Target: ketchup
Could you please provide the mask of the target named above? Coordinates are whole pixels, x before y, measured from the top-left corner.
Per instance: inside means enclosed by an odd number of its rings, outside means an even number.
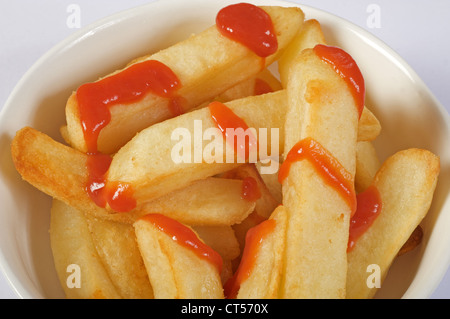
[[[110,107],[119,104],[130,104],[142,100],[149,92],[169,100],[169,109],[173,116],[183,113],[184,99],[176,95],[176,91],[181,87],[180,81],[170,68],[157,60],[147,60],[133,65],[120,72],[93,83],[88,83],[79,87],[76,93],[83,132],[88,151],[87,169],[89,174],[88,179],[87,192],[98,206],[103,207],[108,203],[113,210],[123,212],[133,209],[136,205],[133,195],[133,191],[130,185],[125,183],[107,183],[106,176],[111,160],[109,156],[98,153],[98,137],[101,131],[111,120]]]
[[[250,150],[257,146],[257,140],[243,119],[238,116],[224,104],[220,102],[214,101],[208,105],[210,111],[211,117],[213,121],[222,133],[227,142],[233,146],[236,153],[247,161],[248,161]],[[234,129],[234,134],[229,134],[228,129]]]
[[[179,222],[169,217],[159,214],[148,214],[141,218],[142,219],[150,223],[166,234],[179,244],[194,252],[198,257],[208,261],[216,267],[220,274],[222,270],[223,261],[220,255],[210,247],[201,241],[195,233],[191,229]]]
[[[245,245],[240,263],[234,276],[227,281],[224,287],[226,299],[232,299],[236,298],[241,285],[251,274],[254,268],[257,256],[264,239],[274,231],[277,222],[273,219],[269,219],[249,229],[246,234]]]
[[[239,4],[230,5],[220,10],[216,18],[216,25],[220,33],[226,37],[247,47],[257,55],[264,58],[273,54],[278,50],[278,43],[275,30],[270,16],[262,9],[254,5],[246,3],[237,3]]]
[[[291,165],[296,162],[302,160],[308,160],[326,183],[338,191],[349,206],[353,215],[356,209],[356,198],[352,176],[339,162],[333,155],[314,139],[308,137],[308,138],[302,140],[293,147],[289,152],[280,168],[278,178],[279,182],[281,183],[288,177]]]
[[[136,202],[133,197],[133,191],[130,184],[119,182],[111,182],[106,180],[107,172],[110,166],[112,159],[113,158],[109,155],[98,153],[88,154],[87,160],[88,178],[86,189],[87,192],[96,205],[103,208],[108,204],[115,212],[126,212],[136,208]]]
[[[181,86],[180,81],[170,68],[158,61],[154,60],[147,60],[133,65],[118,73],[96,82],[84,84],[78,88],[76,94],[84,136],[89,153],[97,153],[97,142],[100,131],[111,121],[110,107],[119,104],[129,104],[137,102],[141,100],[150,92],[164,98],[172,100],[177,98],[175,93]]]
[[[249,176],[243,179],[242,189],[241,196],[244,199],[252,202],[257,200],[261,197],[261,193],[258,186],[257,182],[254,178]]]
[[[108,181],[106,185],[106,191],[105,196],[108,203],[111,209],[117,212],[126,212],[130,211],[136,207],[136,201],[133,196],[134,194],[132,186],[128,183],[113,181],[115,182]]]
[[[87,192],[96,205],[102,207],[106,207],[105,185],[106,187],[106,174],[108,170],[112,160],[111,156],[103,154],[98,153],[96,154],[88,154],[87,160],[88,180],[86,188]]]
[[[322,60],[331,66],[346,82],[351,92],[356,104],[360,118],[364,108],[365,100],[365,83],[361,72],[358,66],[352,57],[348,53],[341,49],[336,47],[319,44],[313,48],[316,55]]]
[[[380,213],[382,209],[382,204],[381,197],[377,188],[372,185],[367,189],[363,192],[357,195],[357,209],[355,215],[351,218],[350,225],[349,237],[348,246],[348,251],[351,251],[354,247],[356,242],[360,236],[366,232],[373,223]]]

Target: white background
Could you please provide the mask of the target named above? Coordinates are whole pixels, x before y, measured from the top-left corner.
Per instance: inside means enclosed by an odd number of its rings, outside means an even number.
[[[315,7],[342,17],[367,30],[382,40],[401,55],[406,62],[415,70],[450,114],[450,45],[447,37],[450,33],[450,23],[447,16],[450,11],[450,0],[287,0]],[[55,45],[69,35],[78,30],[68,23],[70,5],[75,3],[80,9],[80,27],[86,26],[94,21],[125,9],[152,2],[150,0],[0,0],[0,111],[17,83],[34,62]],[[450,272],[449,270],[432,297],[450,299]],[[1,273],[0,275],[0,298],[17,298]],[[372,24],[371,16],[373,5],[380,11],[378,23]]]

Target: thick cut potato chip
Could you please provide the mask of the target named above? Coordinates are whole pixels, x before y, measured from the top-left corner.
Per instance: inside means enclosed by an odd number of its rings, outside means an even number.
[[[243,98],[251,96],[264,94],[277,91],[282,90],[281,82],[274,76],[270,70],[266,68],[255,76],[234,86],[221,94],[214,98],[214,101],[218,101],[224,103]],[[207,106],[211,101],[209,101],[196,108],[197,109]]]
[[[324,44],[326,43],[324,35],[322,31],[320,23],[314,19],[306,20],[296,36],[286,49],[280,58],[278,62],[278,67],[280,75],[281,82],[283,87],[287,87],[289,70],[292,64],[295,59],[304,49],[311,48],[318,44]]]
[[[155,60],[161,62],[173,71],[178,78],[181,85],[176,95],[184,100],[183,107],[185,111],[213,98],[240,82],[256,75],[264,67],[275,61],[300,28],[305,18],[300,8],[262,7],[271,17],[277,38],[278,50],[274,54],[262,59],[246,47],[221,35],[215,25],[200,33],[170,47],[144,58],[136,60],[134,64],[150,60]],[[169,110],[170,99],[160,97],[151,93],[145,96],[142,101],[131,104],[124,104],[115,105],[110,108],[111,120],[107,126],[101,130],[98,140],[98,150],[104,153],[114,153],[139,131],[153,124],[167,119],[173,116]],[[80,119],[77,96],[75,91],[67,102],[66,111],[67,126],[66,131],[67,139],[71,141],[73,147],[85,152],[87,148]],[[119,69],[106,77],[110,77],[123,71]]]
[[[372,183],[375,176],[381,165],[379,160],[375,149],[372,143],[367,141],[361,141],[357,143],[356,156],[356,165],[355,184],[355,188],[358,193],[363,191],[367,189]]]
[[[223,174],[221,177],[225,178],[243,180],[247,178],[251,178],[255,182],[254,189],[249,189],[248,192],[253,192],[258,193],[259,197],[256,201],[256,205],[254,211],[260,216],[265,219],[269,218],[273,211],[279,204],[274,198],[265,184],[262,178],[257,169],[255,164],[249,163],[238,167],[234,169]],[[254,195],[250,194],[247,196],[257,196],[256,194]]]
[[[257,162],[256,167],[267,188],[268,188],[273,197],[279,205],[280,204],[282,203],[282,190],[281,185],[278,180],[278,170],[272,173],[268,174],[263,172],[263,168],[268,164]],[[276,161],[278,162],[277,166],[278,168],[281,164],[280,158],[276,159],[272,158],[272,161]]]
[[[132,225],[115,222],[96,218],[89,215],[85,214],[94,244],[106,270],[113,283],[121,295],[125,299],[149,299],[153,298],[153,292],[136,240],[134,229]]]
[[[205,179],[196,181],[184,188],[170,193],[146,204],[132,212],[133,215],[140,216],[150,213],[160,213],[168,216],[190,226],[228,226],[239,223],[252,213],[256,205],[255,201],[249,201],[242,199],[241,195],[243,181],[211,177]]]
[[[380,133],[382,128],[380,123],[376,116],[365,106],[359,121],[358,128],[358,141],[373,141],[378,137]]]
[[[123,182],[130,184],[135,190],[134,197],[139,205],[188,185],[194,181],[225,172],[243,164],[238,161],[233,148],[228,145],[212,118],[209,108],[203,108],[149,127],[141,132],[121,149],[113,158],[108,175],[110,181]],[[280,105],[285,105],[286,98],[284,90],[259,96],[254,96],[230,102],[226,104],[234,113],[245,121],[249,128],[254,128],[257,138],[260,128],[264,129],[267,134],[268,140],[260,140],[259,149],[268,151],[264,155],[270,154],[272,128],[278,131],[283,124],[283,116],[280,110]],[[211,133],[218,133],[209,141],[201,142],[207,129]],[[256,146],[249,153],[256,156]],[[177,131],[180,135],[171,139]],[[273,142],[278,143],[278,139]]]
[[[397,254],[397,256],[401,256],[411,251],[421,244],[419,243],[421,243],[423,236],[423,230],[422,228],[419,224],[404,244]]]
[[[13,159],[18,171],[26,181],[47,194],[79,210],[95,217],[131,224],[138,218],[150,212],[157,212],[176,218],[182,222],[192,225],[231,225],[245,219],[253,210],[255,203],[242,200],[240,194],[242,186],[242,181],[238,181],[214,178],[197,181],[188,187],[169,194],[134,210],[128,213],[112,213],[107,210],[96,205],[91,199],[86,191],[88,176],[86,164],[87,155],[57,142],[46,135],[31,128],[24,128],[18,132],[12,144]]]
[[[240,247],[233,230],[230,226],[193,226],[192,229],[198,234],[199,238],[214,250],[219,253],[224,261],[226,260],[230,261],[238,257],[240,253]]]
[[[280,205],[274,211],[270,217],[276,224],[272,232],[265,237],[258,249],[255,259],[252,271],[246,280],[241,283],[239,291],[237,295],[237,299],[270,299],[277,298],[279,290],[282,275],[284,251],[286,243],[286,235],[287,213],[286,209]]]
[[[188,299],[223,298],[223,292],[220,274],[214,264],[200,257],[191,250],[181,245],[162,229],[149,222],[145,218],[139,219],[134,225],[138,243],[153,289],[155,298],[160,299]]]
[[[381,198],[381,212],[370,227],[356,242],[353,248],[348,254],[348,265],[347,298],[352,299],[373,297],[377,291],[377,287],[367,284],[368,278],[371,273],[367,271],[369,265],[376,265],[380,268],[379,281],[381,285],[392,262],[402,247],[427,213],[430,206],[440,169],[439,158],[427,150],[409,149],[397,153],[386,160],[376,175],[373,184],[378,190]]]
[[[117,299],[122,298],[108,274],[101,259],[98,254],[90,233],[84,214],[58,200],[54,200],[52,205],[50,225],[50,241],[57,273],[62,287],[68,299]]]
[[[227,178],[244,180],[250,178],[255,182],[248,188],[250,189],[243,191],[248,193],[248,196],[258,196],[254,210],[247,218],[240,223],[236,223],[233,227],[241,248],[241,251],[244,246],[246,233],[247,233],[248,229],[267,219],[279,204],[275,199],[265,184],[257,169],[255,164],[245,164],[237,168],[223,174],[222,177]]]
[[[287,241],[282,298],[344,298],[347,269],[347,258],[346,254],[349,231],[349,224],[352,207],[336,188],[327,183],[310,161],[303,160],[293,163],[286,178],[282,183],[283,197],[283,204],[288,211]],[[291,150],[298,142],[311,137],[331,154],[343,169],[351,178],[352,187],[354,179],[358,120],[358,109],[345,81],[328,65],[319,58],[313,50],[305,49],[297,59],[290,72],[288,86],[288,110],[285,127],[285,151]]]
[[[288,46],[278,62],[278,67],[282,86],[286,88],[288,84],[288,77],[296,58],[306,49],[311,49],[320,44],[327,44],[320,24],[317,20],[312,19],[310,20],[306,20],[299,32],[289,46]],[[375,115],[366,107],[364,107],[358,126],[358,141],[372,141],[380,134],[381,126]]]

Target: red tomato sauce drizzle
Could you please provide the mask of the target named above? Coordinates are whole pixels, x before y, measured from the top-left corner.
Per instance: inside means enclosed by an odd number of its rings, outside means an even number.
[[[88,179],[86,189],[87,192],[96,205],[105,209],[107,202],[111,209],[117,212],[128,212],[136,207],[136,202],[133,196],[133,189],[129,184],[122,182],[113,182],[107,181],[107,172],[112,160],[111,156],[99,153],[92,154],[88,154],[87,161]]]
[[[382,202],[381,197],[377,188],[372,185],[367,189],[363,192],[357,195],[357,209],[354,215],[351,219],[350,224],[349,238],[347,251],[351,251],[354,247],[357,240],[368,230],[375,220],[379,215],[382,209]]]
[[[192,230],[181,223],[169,217],[159,214],[148,214],[141,218],[150,223],[169,236],[176,242],[192,251],[200,258],[206,260],[216,267],[219,273],[222,271],[223,261],[221,256],[209,246],[202,242]]]
[[[315,54],[323,61],[328,64],[344,79],[348,86],[355,101],[360,118],[364,108],[365,100],[365,84],[363,76],[357,64],[354,60],[348,53],[341,49],[336,47],[319,44],[314,47]]]
[[[76,94],[84,136],[89,153],[96,153],[98,149],[97,144],[98,137],[100,132],[111,120],[110,107],[119,104],[128,104],[135,103],[143,99],[148,93],[152,93],[161,97],[171,100],[178,98],[175,93],[181,86],[180,81],[170,68],[158,61],[154,60],[149,60],[143,62],[137,63],[116,74],[95,82],[85,84],[79,87]]]
[[[248,201],[252,202],[257,200],[261,198],[261,191],[260,191],[256,180],[252,177],[247,177],[243,179],[243,181],[241,195],[242,198]]]
[[[83,132],[88,151],[87,167],[88,171],[88,182],[86,188],[89,195],[98,206],[103,207],[108,203],[113,211],[124,212],[133,209],[136,204],[133,198],[133,190],[129,184],[116,182],[110,183],[106,181],[106,176],[111,160],[109,156],[98,153],[98,139],[100,132],[111,120],[110,107],[119,104],[127,105],[138,102],[150,93],[169,99],[169,110],[174,117],[182,113],[184,100],[175,93],[181,86],[180,81],[170,68],[157,60],[148,60],[133,65],[118,73],[95,82],[85,84],[79,87],[76,94]]]
[[[101,207],[105,207],[107,202],[106,197],[105,191],[106,181],[106,174],[112,161],[112,157],[108,155],[102,154],[88,154],[87,160],[88,178],[86,189],[90,197],[95,203],[96,205]]]
[[[216,25],[220,33],[224,36],[245,46],[263,59],[262,65],[265,66],[265,58],[275,53],[278,48],[278,41],[270,15],[260,8],[254,5],[247,3],[239,3],[225,7],[219,11],[216,17]]]
[[[325,182],[339,192],[342,197],[347,203],[351,209],[351,215],[353,215],[356,210],[356,196],[354,188],[354,182],[351,175],[339,162],[333,155],[326,150],[323,146],[313,139],[308,137],[295,145],[289,152],[280,168],[278,178],[279,182],[281,183],[286,179],[289,174],[290,168],[292,164],[298,161],[306,159],[311,163]]]
[[[269,219],[249,229],[246,234],[245,245],[240,263],[236,272],[226,283],[224,287],[225,298],[232,299],[236,298],[242,283],[249,278],[254,268],[260,248],[264,239],[274,231],[277,222],[273,219]]]
[[[210,103],[208,107],[213,121],[221,132],[227,142],[234,147],[234,152],[247,161],[251,150],[258,147],[256,137],[253,135],[245,121],[237,115],[223,103],[215,101],[215,102]],[[235,134],[232,134],[226,129],[233,129]]]

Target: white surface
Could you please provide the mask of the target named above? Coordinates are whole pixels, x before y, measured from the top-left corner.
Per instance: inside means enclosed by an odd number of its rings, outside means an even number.
[[[450,2],[446,0],[434,1],[432,8],[426,0],[378,1],[355,0],[339,1],[334,0],[306,1],[301,3],[321,9],[342,17],[364,28],[382,40],[399,53],[418,74],[444,106],[449,110],[450,102],[450,94],[447,89],[450,78],[450,65],[448,55],[450,47],[447,41],[442,41],[442,34],[448,34],[450,26],[445,14],[450,8]],[[69,28],[68,20],[73,12],[69,10],[74,3],[80,9],[81,27],[90,23],[118,11],[146,3],[151,1],[133,0],[126,1],[98,0],[92,1],[82,0],[76,1],[46,0],[35,1],[31,0],[5,1],[1,0],[0,5],[0,70],[0,107],[2,107],[15,85],[36,60],[56,44],[77,30]],[[448,271],[442,282],[432,296],[432,298],[450,298],[450,275]],[[5,281],[0,275],[0,298],[15,298],[15,294]],[[380,25],[367,24],[373,14],[372,8],[379,11]]]

